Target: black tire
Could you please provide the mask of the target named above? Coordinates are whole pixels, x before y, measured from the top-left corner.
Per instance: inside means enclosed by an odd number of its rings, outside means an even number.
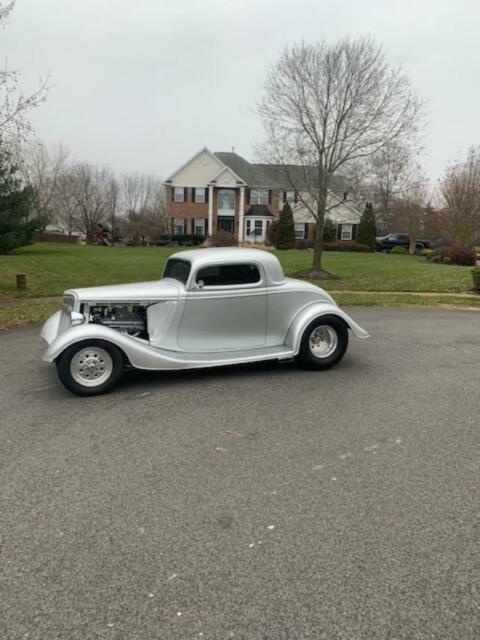
[[[296,358],[297,362],[304,368],[312,370],[322,370],[329,369],[340,361],[347,350],[349,338],[348,333],[348,328],[344,320],[334,315],[326,315],[313,320],[304,331],[301,341],[299,353]],[[318,327],[326,327],[329,334],[333,337],[331,330],[336,334],[336,344],[332,352],[327,355],[323,356],[314,355],[310,346],[310,338],[314,332]]]
[[[114,345],[104,340],[86,340],[76,343],[65,349],[56,361],[57,371],[60,380],[65,387],[73,393],[79,396],[96,396],[110,391],[120,380],[123,374],[124,368],[124,360],[122,352]],[[82,384],[72,376],[71,365],[73,360],[77,354],[81,354],[84,350],[91,350],[94,355],[98,355],[98,351],[107,353],[111,360],[111,371],[105,381],[95,386],[87,386],[88,382],[86,379],[86,384]],[[105,377],[106,373],[100,373],[101,377]]]

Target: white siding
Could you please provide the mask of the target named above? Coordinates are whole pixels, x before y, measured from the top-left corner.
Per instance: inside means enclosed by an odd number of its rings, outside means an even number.
[[[203,150],[174,174],[171,178],[171,184],[186,187],[196,187],[206,186],[210,180],[222,171],[223,166],[217,158],[207,150]]]

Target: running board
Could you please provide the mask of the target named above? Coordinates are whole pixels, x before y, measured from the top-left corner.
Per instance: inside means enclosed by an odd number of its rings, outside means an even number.
[[[285,345],[280,346],[257,348],[253,349],[216,352],[180,352],[170,351],[159,348],[154,348],[155,352],[161,357],[181,363],[186,367],[221,366],[232,364],[251,362],[269,360],[292,360],[295,356],[293,350]]]

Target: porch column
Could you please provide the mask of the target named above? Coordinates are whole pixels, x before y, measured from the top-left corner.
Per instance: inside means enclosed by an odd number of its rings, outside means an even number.
[[[239,221],[238,240],[239,244],[243,242],[244,236],[244,211],[245,191],[245,187],[241,185],[240,190],[239,216]]]
[[[208,190],[209,188],[208,201],[208,236],[212,236],[213,230],[213,186],[209,184]]]

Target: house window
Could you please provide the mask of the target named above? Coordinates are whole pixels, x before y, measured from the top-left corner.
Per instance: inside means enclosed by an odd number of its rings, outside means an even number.
[[[293,190],[289,190],[285,192],[285,202],[287,202],[290,204],[288,205],[293,205],[295,202],[296,201],[295,196],[295,191]]]
[[[268,190],[264,189],[252,189],[250,193],[250,204],[268,205],[269,198],[269,194]]]
[[[295,223],[295,238],[298,239],[304,239],[305,237],[305,224],[303,223]]]
[[[205,234],[205,219],[195,219],[194,222],[194,231],[193,231],[195,235],[199,235],[204,236]]]
[[[221,189],[218,193],[218,210],[222,212],[229,212],[232,214],[234,213],[235,205],[235,192],[230,189]]]
[[[352,240],[353,229],[353,225],[351,224],[342,224],[341,227],[341,240]]]
[[[182,219],[178,219],[174,221],[174,235],[183,235],[184,233],[184,220]]]
[[[205,287],[212,286],[225,286],[254,284],[260,282],[260,273],[258,267],[252,264],[228,264],[224,265],[214,265],[201,268],[197,273],[196,282],[202,281]]]
[[[174,201],[177,202],[184,202],[184,187],[175,187],[174,190]]]
[[[205,203],[205,188],[195,188],[194,191],[194,202],[199,203]]]

